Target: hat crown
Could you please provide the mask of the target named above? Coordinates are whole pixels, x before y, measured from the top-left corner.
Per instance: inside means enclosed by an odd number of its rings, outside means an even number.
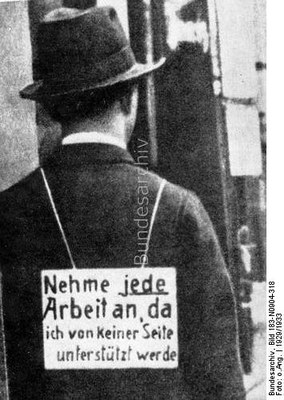
[[[72,79],[83,80],[88,78],[89,74],[92,74],[94,79],[101,80],[105,79],[112,75],[115,71],[109,71],[101,66],[95,77],[94,72],[102,63],[106,66],[108,58],[114,56],[127,48],[127,62],[124,62],[119,72],[121,73],[132,67],[135,63],[135,59],[125,34],[116,13],[115,9],[108,7],[93,7],[87,10],[82,10],[67,8],[60,8],[49,13],[40,24],[38,34],[38,50],[39,74],[42,79],[61,81],[68,79]]]
[[[114,8],[110,7],[94,7],[82,10],[75,8],[62,7],[49,12],[39,25],[37,39],[38,48],[37,59],[37,80],[20,91],[21,97],[33,100],[48,99],[82,92],[98,90],[125,82],[129,82],[153,71],[161,66],[166,58],[161,58],[158,62],[154,63],[141,64],[136,62],[133,52]]]

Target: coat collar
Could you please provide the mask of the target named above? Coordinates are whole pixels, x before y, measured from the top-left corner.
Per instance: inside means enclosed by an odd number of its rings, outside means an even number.
[[[87,143],[97,143],[114,145],[120,147],[125,150],[126,150],[127,147],[125,141],[119,138],[109,134],[101,132],[93,131],[91,132],[79,132],[71,134],[62,139],[62,145],[74,144]]]
[[[50,167],[57,166],[59,167],[76,165],[95,164],[101,165],[103,164],[134,163],[134,160],[128,151],[114,145],[98,143],[81,143],[79,144],[70,144],[58,147],[52,155],[44,164]]]

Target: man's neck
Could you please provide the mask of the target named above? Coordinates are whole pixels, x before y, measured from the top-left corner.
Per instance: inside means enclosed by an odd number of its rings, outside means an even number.
[[[84,142],[115,143],[121,143],[120,147],[126,148],[127,144],[125,133],[125,120],[121,114],[117,114],[115,115],[107,115],[103,117],[95,119],[86,119],[78,121],[74,121],[71,123],[67,123],[62,125],[62,129],[63,143],[69,142],[71,137],[79,142],[80,140]]]
[[[99,132],[77,132],[79,133],[74,133],[67,136],[62,140],[62,145],[78,144],[85,143],[97,143],[114,145],[126,150],[127,146],[125,142],[126,141],[121,140],[115,136]]]

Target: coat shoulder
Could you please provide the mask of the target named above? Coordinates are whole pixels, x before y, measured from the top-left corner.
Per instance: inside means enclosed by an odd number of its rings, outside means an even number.
[[[15,210],[23,209],[27,207],[31,206],[32,202],[37,198],[43,183],[39,168],[38,168],[32,172],[28,175],[15,184],[0,193],[0,213],[1,217],[6,215]]]
[[[201,203],[198,197],[194,192],[190,190],[173,183],[165,179],[165,185],[163,191],[163,202],[168,202],[171,206],[175,208],[181,206],[186,207],[186,203],[187,204],[192,206],[192,210],[194,207],[198,207]],[[160,175],[152,172],[147,173],[151,187],[158,191],[163,179]]]
[[[170,211],[178,210],[178,217],[180,225],[186,229],[193,229],[199,230],[204,227],[205,229],[210,227],[211,231],[211,222],[209,217],[201,201],[195,192],[168,181],[166,181],[163,192],[162,198],[162,202]],[[156,178],[158,187],[162,179],[160,176],[153,174]]]

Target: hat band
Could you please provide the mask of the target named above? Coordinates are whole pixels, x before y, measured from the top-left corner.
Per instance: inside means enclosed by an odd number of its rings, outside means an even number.
[[[127,46],[118,52],[99,62],[85,63],[82,65],[77,65],[71,62],[68,66],[64,63],[62,72],[59,67],[55,72],[45,74],[44,79],[44,85],[50,87],[57,85],[80,86],[80,84],[90,82],[95,83],[99,83],[105,80],[116,77],[118,75],[124,73],[133,67],[136,63],[135,57],[130,46]]]

